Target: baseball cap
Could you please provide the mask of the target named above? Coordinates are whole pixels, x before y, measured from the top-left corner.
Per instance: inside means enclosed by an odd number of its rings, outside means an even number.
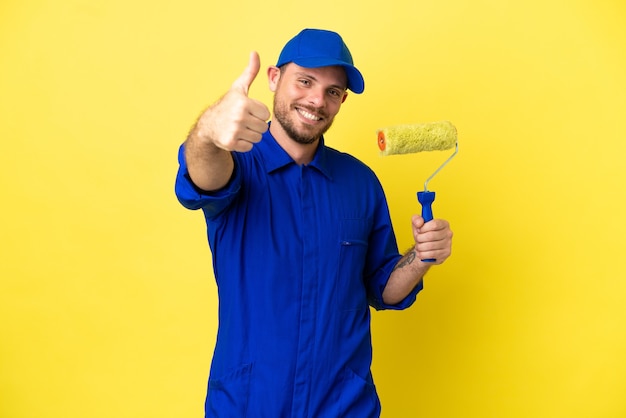
[[[352,57],[350,52],[340,35],[334,32],[320,29],[304,29],[287,43],[282,50],[276,65],[278,67],[291,62],[306,68],[315,68],[327,66],[340,66],[344,67],[347,77],[347,88],[357,94],[364,92],[364,80],[362,75],[354,65]]]

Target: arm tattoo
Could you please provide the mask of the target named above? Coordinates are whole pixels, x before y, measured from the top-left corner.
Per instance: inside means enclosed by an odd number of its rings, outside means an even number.
[[[416,257],[416,253],[415,250],[412,250],[403,257],[394,268],[394,272],[397,269],[402,268],[410,264],[414,261]]]

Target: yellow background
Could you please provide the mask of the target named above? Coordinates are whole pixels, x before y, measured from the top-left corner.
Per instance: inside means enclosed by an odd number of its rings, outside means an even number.
[[[375,129],[394,124],[449,119],[458,126],[461,152],[430,184],[437,193],[434,215],[451,220],[455,236],[452,259],[431,272],[416,305],[406,312],[374,312],[374,375],[383,404],[383,417],[626,417],[626,267],[624,262],[626,150],[626,4],[621,0],[532,0],[516,2],[489,0],[391,0],[380,2],[321,0],[313,2],[92,0],[4,0],[0,5],[0,386],[0,417],[125,418],[200,417],[215,334],[217,303],[202,215],[179,207],[173,193],[177,148],[198,114],[222,94],[245,67],[250,49],[259,50],[264,68],[274,62],[284,42],[304,27],[321,27],[341,32],[366,79],[366,94],[349,96],[326,141],[362,159],[376,171],[386,189],[401,249],[410,246],[409,217],[420,210],[414,194],[446,155],[440,152],[381,158],[377,153]],[[253,84],[250,95],[271,104],[264,73]]]

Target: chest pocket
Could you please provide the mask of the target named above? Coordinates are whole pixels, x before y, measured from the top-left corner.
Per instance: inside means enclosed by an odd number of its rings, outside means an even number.
[[[337,303],[341,310],[349,310],[362,309],[367,306],[367,301],[365,284],[364,279],[364,272],[366,261],[371,223],[364,219],[344,219],[340,221],[339,240],[339,264],[337,282]]]

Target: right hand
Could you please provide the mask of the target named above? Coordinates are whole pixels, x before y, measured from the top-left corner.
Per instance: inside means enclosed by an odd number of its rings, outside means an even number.
[[[262,134],[268,130],[267,121],[270,117],[270,111],[263,103],[248,97],[249,88],[259,72],[260,66],[260,59],[257,52],[251,52],[248,65],[244,71],[232,85],[230,89],[221,99],[202,114],[196,125],[196,135],[206,141],[210,141],[217,147],[227,151],[233,151],[246,152],[251,150],[253,146],[261,140]]]

